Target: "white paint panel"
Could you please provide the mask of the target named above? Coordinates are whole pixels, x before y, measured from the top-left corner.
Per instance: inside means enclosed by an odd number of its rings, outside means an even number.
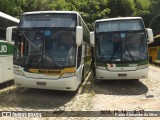
[[[11,56],[1,56],[0,59],[0,83],[2,83],[13,79],[13,57]]]
[[[134,71],[125,71],[117,72],[119,71],[116,72],[105,70],[96,69],[96,79],[111,80],[117,79],[121,80],[128,79],[144,79],[148,78],[148,68],[144,68],[146,69],[142,69]],[[119,77],[118,74],[125,74],[128,76],[124,77],[126,76],[122,77]]]
[[[4,75],[3,77],[4,74],[3,71],[3,65],[0,59],[0,83],[3,83],[4,79]]]

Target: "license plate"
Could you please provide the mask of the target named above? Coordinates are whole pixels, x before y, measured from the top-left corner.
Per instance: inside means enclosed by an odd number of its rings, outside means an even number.
[[[42,86],[46,86],[46,82],[37,82],[37,85]]]
[[[118,74],[118,77],[127,77],[127,74]]]

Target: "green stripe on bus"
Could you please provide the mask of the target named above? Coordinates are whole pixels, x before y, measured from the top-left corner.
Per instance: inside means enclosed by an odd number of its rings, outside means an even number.
[[[132,65],[130,64],[134,64],[135,66],[135,64],[139,66],[139,65],[143,65],[148,64],[148,60],[146,60],[139,62],[135,63],[116,63],[116,67],[130,67]],[[106,62],[105,63],[103,62],[96,62],[96,65],[100,66],[104,66],[107,67],[107,64],[110,64]],[[113,64],[115,64],[114,62]]]

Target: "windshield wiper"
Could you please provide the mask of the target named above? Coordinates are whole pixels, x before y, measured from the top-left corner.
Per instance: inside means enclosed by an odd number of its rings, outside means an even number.
[[[114,51],[109,61],[110,63],[112,60],[114,55],[118,49],[118,48],[117,46],[114,50]]]
[[[39,49],[35,44],[30,41],[24,33],[25,32],[21,31],[24,36],[26,39],[34,48]]]
[[[26,57],[23,61],[27,61],[25,62],[27,66],[42,67],[48,68],[52,67],[53,69],[53,66],[57,68],[59,67],[55,61],[51,56],[43,54],[35,54],[27,56]],[[35,51],[33,52],[28,52],[31,53],[36,53],[40,51]]]
[[[53,59],[52,55],[50,55],[47,51],[47,55],[46,53],[42,55],[42,59],[43,57],[42,62],[45,67],[46,64],[48,64],[48,62],[53,63],[51,64],[55,66],[54,67],[58,68],[59,66],[56,62],[54,58]],[[44,61],[44,59],[46,63],[43,63]],[[51,67],[51,65],[48,66]]]
[[[130,54],[130,50],[127,48],[126,41],[125,39],[125,47],[131,58],[133,62],[135,61],[131,53]]]

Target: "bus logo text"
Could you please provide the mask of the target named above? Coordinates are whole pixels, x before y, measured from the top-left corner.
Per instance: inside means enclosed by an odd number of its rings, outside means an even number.
[[[45,74],[60,74],[60,71],[47,70],[38,70],[38,73]]]

